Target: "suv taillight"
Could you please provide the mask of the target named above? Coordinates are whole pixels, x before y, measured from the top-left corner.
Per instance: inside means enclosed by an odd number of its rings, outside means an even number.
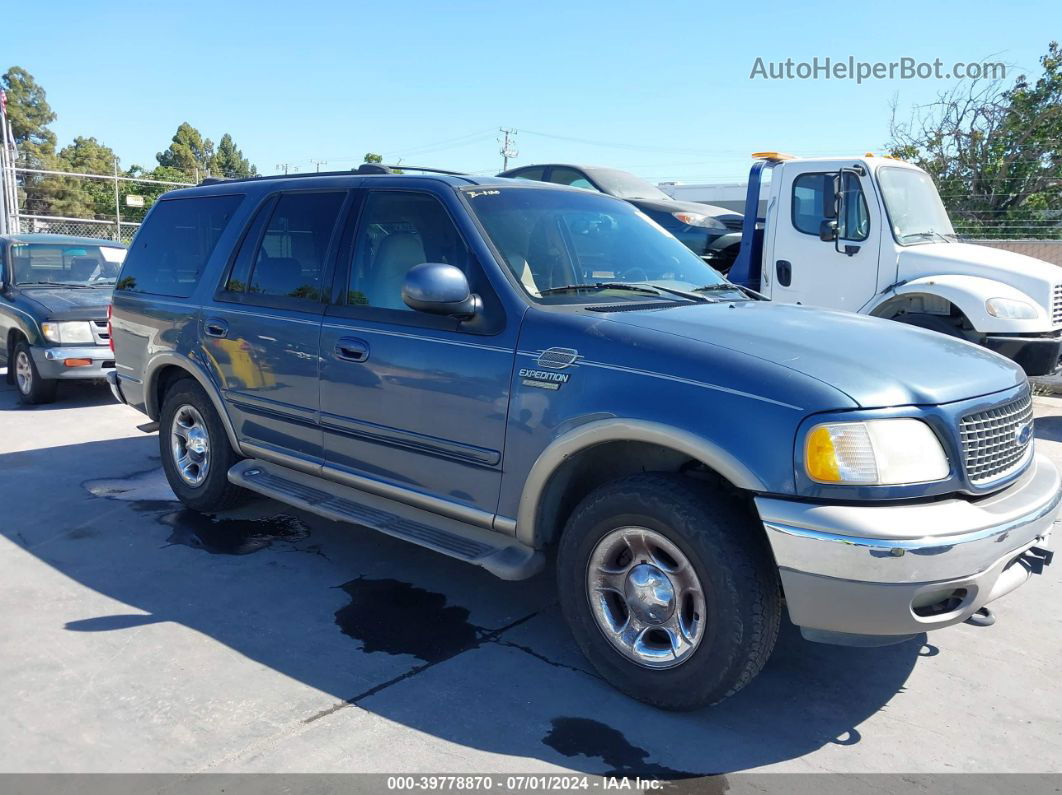
[[[107,308],[107,322],[108,344],[112,353],[114,353],[114,343],[112,323],[111,321],[112,317],[112,311],[113,307],[109,304]]]

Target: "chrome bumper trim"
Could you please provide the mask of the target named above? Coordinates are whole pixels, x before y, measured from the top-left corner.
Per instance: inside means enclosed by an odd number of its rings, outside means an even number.
[[[1046,457],[1036,454],[1028,471],[1013,485],[978,502],[959,499],[893,506],[851,506],[813,505],[769,498],[755,499],[779,568],[817,575],[871,583],[911,583],[949,580],[979,574],[1009,552],[1018,551],[1050,533],[1062,496],[1058,471]]]
[[[95,362],[99,361],[114,360],[114,355],[107,346],[86,345],[86,346],[50,348],[39,348],[40,354],[44,360],[51,362],[60,361],[67,359],[90,359]]]

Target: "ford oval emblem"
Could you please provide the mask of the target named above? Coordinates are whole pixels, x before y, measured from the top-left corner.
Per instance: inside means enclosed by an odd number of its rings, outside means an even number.
[[[1033,435],[1033,427],[1032,423],[1026,423],[1015,429],[1014,434],[1015,438],[1019,445],[1024,446],[1029,443]]]

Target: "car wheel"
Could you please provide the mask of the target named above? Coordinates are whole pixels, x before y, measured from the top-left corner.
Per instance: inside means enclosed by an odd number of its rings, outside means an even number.
[[[41,404],[53,402],[56,398],[58,384],[56,380],[43,378],[38,370],[28,343],[24,341],[20,341],[15,345],[11,364],[14,374],[14,379],[20,402],[28,405]]]
[[[227,477],[228,470],[240,459],[230,444],[224,427],[211,401],[200,385],[191,379],[185,378],[174,383],[166,393],[160,414],[159,439],[162,463],[169,485],[181,502],[191,509],[202,512],[213,512],[232,507],[249,496],[248,492],[230,483]]]
[[[780,622],[781,602],[778,578],[761,531],[737,502],[690,478],[665,474],[644,474],[624,478],[596,489],[581,502],[568,521],[558,549],[558,583],[561,608],[585,657],[610,684],[634,698],[664,709],[687,710],[718,702],[741,689],[759,672],[773,649]]]

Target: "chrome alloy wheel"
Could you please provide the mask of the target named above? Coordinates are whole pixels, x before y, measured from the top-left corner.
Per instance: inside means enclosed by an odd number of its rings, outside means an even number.
[[[587,567],[587,592],[592,612],[601,631],[617,650],[630,660],[646,668],[663,669],[678,666],[691,656],[703,638],[705,615],[705,597],[693,566],[677,546],[660,533],[643,527],[621,527],[608,533],[595,547]]]
[[[210,443],[209,434],[202,416],[194,406],[186,404],[179,407],[174,415],[171,427],[171,449],[175,466],[182,480],[191,487],[197,487],[203,483],[208,474],[210,466]]]
[[[29,355],[25,350],[20,350],[15,361],[15,376],[18,389],[24,395],[29,395],[32,390],[33,384],[33,375],[32,364],[30,360]]]

